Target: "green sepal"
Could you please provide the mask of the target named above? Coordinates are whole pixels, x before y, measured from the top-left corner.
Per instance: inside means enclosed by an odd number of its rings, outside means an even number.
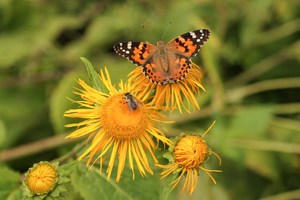
[[[168,151],[163,154],[163,158],[164,158],[168,159],[169,163],[174,163],[175,159],[174,158],[173,153],[172,153]]]
[[[170,194],[173,188],[173,185],[171,183],[177,179],[180,174],[175,172],[177,170],[174,170],[174,172],[168,176],[168,177],[165,182],[163,189],[161,198],[162,200],[166,200],[169,199]]]
[[[72,161],[68,163],[60,166],[58,162],[51,163],[52,166],[56,168],[58,177],[56,184],[53,189],[46,194],[39,194],[41,195],[34,194],[29,190],[25,183],[23,183],[24,185],[23,196],[24,196],[23,200],[61,200],[66,199],[67,194],[67,190],[65,186],[66,183],[71,182],[69,177],[75,170],[78,162]],[[44,161],[39,162],[44,164]],[[36,166],[37,164],[33,165]]]

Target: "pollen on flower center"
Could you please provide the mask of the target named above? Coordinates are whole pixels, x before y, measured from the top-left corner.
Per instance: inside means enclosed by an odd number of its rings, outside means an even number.
[[[100,116],[102,123],[102,127],[105,131],[107,133],[112,137],[119,139],[125,139],[137,137],[142,132],[146,129],[147,120],[147,116],[143,107],[143,104],[139,105],[138,109],[133,110],[130,106],[129,102],[125,100],[123,94],[112,95],[103,105],[103,108],[101,114],[100,112]]]
[[[175,161],[183,167],[186,168],[197,168],[206,160],[209,150],[207,145],[204,140],[200,137],[195,135],[189,135],[182,137],[179,142],[175,145],[174,150],[174,155]]]

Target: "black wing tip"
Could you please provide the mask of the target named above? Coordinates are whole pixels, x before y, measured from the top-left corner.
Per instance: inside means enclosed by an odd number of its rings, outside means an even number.
[[[209,33],[211,32],[207,29],[198,29],[198,31],[208,33]]]
[[[210,31],[207,29],[200,29],[202,30],[202,34],[203,32],[204,34],[209,36],[210,35]]]
[[[202,36],[206,37],[206,38],[205,42],[208,38],[209,40],[210,35],[210,31],[207,29],[199,29],[198,31],[203,34]]]
[[[114,45],[113,46],[113,50],[120,55],[121,55],[120,51],[121,53],[120,48],[121,47],[122,47],[124,43],[120,42],[122,43],[118,43]]]
[[[210,35],[210,31],[208,29],[204,29],[207,35],[208,38]]]
[[[195,33],[197,35],[199,35],[208,39],[210,35],[210,31],[207,29],[197,29],[199,30],[195,30],[187,33],[187,34],[190,33],[188,34]]]
[[[194,32],[198,32],[207,36],[210,36],[210,31],[207,29],[197,29],[199,30],[195,30]]]
[[[118,44],[117,44],[113,45],[113,47],[114,51],[118,52],[118,47],[121,45]]]

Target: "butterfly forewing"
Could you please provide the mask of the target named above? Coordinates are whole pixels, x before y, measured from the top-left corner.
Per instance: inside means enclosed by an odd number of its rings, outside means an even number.
[[[170,41],[166,46],[166,47],[171,49],[175,46],[178,51],[183,55],[189,58],[196,56],[203,44],[209,39],[210,33],[207,29],[199,29],[201,30],[197,30],[185,33]]]
[[[138,66],[142,66],[151,55],[154,50],[155,52],[156,46],[151,44],[150,44],[146,42],[124,42],[118,44],[113,47],[116,53],[126,58],[134,64]]]

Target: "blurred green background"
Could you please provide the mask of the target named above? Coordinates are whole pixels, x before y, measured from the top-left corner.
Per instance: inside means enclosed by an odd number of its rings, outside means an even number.
[[[198,29],[205,28],[211,30],[211,37],[193,61],[203,68],[205,75],[203,84],[207,91],[198,99],[202,110],[182,115],[176,112],[168,113],[170,119],[176,120],[176,124],[169,127],[171,131],[166,135],[173,136],[181,132],[204,133],[213,120],[217,120],[216,125],[205,138],[209,146],[222,157],[222,165],[219,167],[215,158],[208,160],[207,169],[222,169],[223,173],[214,174],[218,185],[214,185],[204,173],[200,174],[198,186],[192,197],[180,192],[180,187],[172,192],[172,199],[236,199],[241,200],[264,199],[300,199],[300,36],[300,0],[242,0],[238,1],[232,0],[152,1],[148,0],[104,1],[89,0],[85,1],[73,0],[69,1],[25,0],[0,0],[0,160],[0,175],[23,173],[36,162],[43,160],[52,160],[65,154],[74,146],[63,139],[68,130],[63,127],[68,121],[62,116],[65,110],[78,106],[69,102],[66,97],[77,99],[72,93],[73,87],[77,86],[75,79],[80,78],[88,80],[85,68],[79,57],[83,56],[90,60],[98,72],[101,67],[107,66],[114,81],[126,80],[128,73],[136,67],[113,52],[112,45],[124,41],[147,41],[155,44],[160,39],[171,21],[171,25],[163,39],[166,42],[183,33]],[[164,183],[156,184],[159,179],[152,180],[148,178],[121,184],[121,188],[131,194],[130,185],[138,184],[133,199],[158,199]],[[90,195],[97,190],[99,194],[114,193],[113,189],[101,190],[101,184],[90,177],[86,178],[77,175],[72,181],[82,181],[70,187],[77,191],[77,196],[70,192],[70,199],[92,199],[100,195]],[[5,185],[6,189],[0,190],[0,199],[18,199],[16,191],[20,184],[12,178],[0,180],[0,187]],[[125,196],[118,199],[131,199]],[[144,196],[147,192],[152,195]]]

